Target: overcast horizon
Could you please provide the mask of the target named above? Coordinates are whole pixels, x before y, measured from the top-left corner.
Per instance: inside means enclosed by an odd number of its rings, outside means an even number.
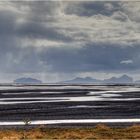
[[[17,78],[26,77],[38,78],[44,82],[54,82],[71,79],[78,77],[85,77],[89,76],[93,78],[102,79],[109,78],[113,76],[117,77],[126,74],[132,77],[136,80],[140,79],[140,2],[134,1],[79,1],[60,1],[0,1],[0,82],[10,82]]]

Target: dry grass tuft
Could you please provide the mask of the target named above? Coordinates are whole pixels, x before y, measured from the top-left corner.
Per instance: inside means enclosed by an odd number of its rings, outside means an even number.
[[[36,128],[27,130],[19,129],[20,130],[16,129],[17,130],[11,129],[7,130],[7,129],[0,130],[0,139],[5,140],[12,140],[31,139],[61,139],[59,140],[66,139],[84,139],[82,140],[89,139],[94,139],[99,140],[103,139],[112,140],[117,139],[115,140],[126,139],[124,140],[131,139],[140,139],[140,125],[134,125],[129,127],[123,128],[111,128],[107,126],[102,124],[98,124],[96,127],[92,128],[53,128],[46,128],[45,126],[41,126]]]

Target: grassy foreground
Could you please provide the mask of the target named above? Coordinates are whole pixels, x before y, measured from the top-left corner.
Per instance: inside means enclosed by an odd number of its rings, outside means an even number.
[[[50,128],[40,127],[33,129],[26,130],[20,129],[6,129],[0,130],[0,139],[11,140],[31,139],[95,139],[99,140],[104,139],[110,140],[109,139],[131,139],[140,139],[140,125],[134,125],[130,127],[124,128],[111,128],[107,126],[100,124],[93,128],[66,128],[68,129],[62,128]]]

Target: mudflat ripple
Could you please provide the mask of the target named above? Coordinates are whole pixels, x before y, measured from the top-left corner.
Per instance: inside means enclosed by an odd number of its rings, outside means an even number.
[[[135,121],[136,122],[140,122],[139,117],[140,119],[140,87],[133,85],[129,86],[129,85],[122,86],[114,85],[110,86],[86,85],[50,85],[43,85],[45,86],[37,85],[8,85],[8,86],[4,85],[0,87],[0,122],[9,122],[22,121],[28,119],[37,122],[39,121],[49,123],[48,121],[57,122],[68,122],[77,123],[87,122],[87,123],[94,122],[99,122],[99,120],[104,122],[108,121],[109,123],[112,119],[112,122],[119,119],[126,120],[129,122]]]

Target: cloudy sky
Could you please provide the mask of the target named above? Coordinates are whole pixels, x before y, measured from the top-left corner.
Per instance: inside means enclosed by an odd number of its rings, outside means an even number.
[[[45,82],[56,81],[67,79],[72,79],[73,77],[80,76],[84,77],[89,76],[101,79],[121,75],[125,73],[132,76],[136,79],[140,79],[140,6],[140,2],[132,1],[78,1],[60,1],[1,1],[0,4],[0,81],[6,82],[18,77],[25,76],[35,77],[41,79]]]

